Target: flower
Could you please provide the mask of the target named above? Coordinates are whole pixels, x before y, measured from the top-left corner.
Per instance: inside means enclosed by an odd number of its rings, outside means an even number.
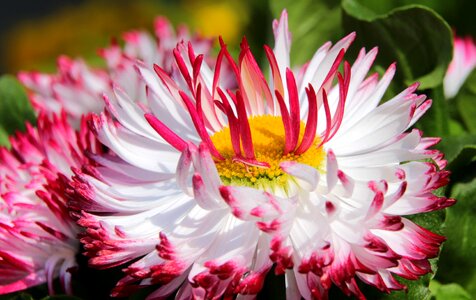
[[[83,154],[84,149],[95,151],[94,139],[83,123],[83,130],[76,134],[67,122],[66,115],[48,117],[44,114],[39,114],[37,129],[27,124],[27,133],[18,133],[10,139],[12,149],[0,148],[0,295],[22,290],[47,282],[50,295],[54,293],[53,282],[55,278],[60,278],[62,287],[66,293],[71,294],[71,274],[77,266],[75,257],[79,250],[79,243],[77,236],[79,229],[69,214],[64,197],[67,179],[72,173],[70,166],[80,167],[89,161]]]
[[[417,225],[404,216],[442,209],[453,204],[455,200],[435,196],[432,192],[448,182],[448,172],[443,170],[446,163],[439,151],[430,149],[440,139],[422,137],[422,132],[415,129],[407,131],[432,104],[424,95],[415,94],[418,85],[414,84],[383,104],[379,104],[395,72],[395,64],[391,65],[380,79],[378,74],[367,76],[378,51],[362,49],[352,67],[342,59],[356,35],[352,33],[333,45],[329,42],[320,47],[311,60],[295,73],[290,68],[290,34],[287,29],[287,14],[284,10],[279,21],[274,21],[275,48],[264,47],[271,69],[270,80],[266,81],[244,38],[238,62],[234,61],[223,41],[214,68],[208,66],[204,55],[196,54],[191,44],[179,43],[173,52],[179,73],[173,78],[159,66],[154,66],[155,74],[141,64],[137,67],[147,87],[147,105],[139,105],[117,85],[111,98],[106,97],[106,113],[91,118],[91,125],[98,139],[113,152],[94,158],[101,167],[77,172],[72,185],[76,196],[70,203],[85,231],[81,239],[92,267],[103,268],[125,265],[124,276],[113,289],[112,296],[124,296],[144,286],[157,285],[158,289],[149,295],[149,299],[162,299],[177,290],[176,299],[233,297],[238,294],[252,297],[261,290],[266,275],[273,265],[276,274],[285,274],[287,298],[324,299],[331,286],[336,284],[345,294],[363,297],[355,278],[386,292],[405,288],[392,276],[396,275],[413,280],[431,271],[428,259],[436,257],[445,238]],[[230,81],[230,75],[222,73],[224,67],[231,68],[237,89],[229,89],[221,83]]]
[[[73,60],[65,56],[60,56],[57,61],[58,67],[58,74],[44,74],[36,71],[28,72],[20,72],[17,77],[25,86],[31,90],[29,97],[34,108],[37,112],[41,111],[50,114],[57,114],[63,110],[67,113],[72,124],[77,128],[80,124],[81,117],[88,112],[100,112],[103,106],[100,100],[100,95],[109,89],[109,83],[107,74],[103,71],[99,70],[92,70],[82,59]]]
[[[111,81],[121,85],[129,94],[137,99],[145,99],[144,88],[135,73],[134,67],[136,60],[141,60],[146,65],[158,64],[172,74],[172,58],[171,53],[177,42],[183,39],[192,39],[192,43],[206,54],[211,49],[211,41],[197,36],[191,38],[187,28],[183,26],[178,28],[176,34],[170,23],[164,17],[157,17],[154,23],[155,37],[145,32],[137,31],[126,32],[123,37],[125,42],[123,49],[114,41],[110,47],[99,51],[106,62],[108,67],[107,71],[99,69],[93,69],[80,59],[71,59],[62,55],[58,60],[58,74],[44,74],[36,71],[19,73],[18,77],[21,82],[31,90],[30,98],[35,110],[58,114],[61,110],[65,110],[74,127],[78,128],[82,116],[91,112],[100,113],[105,105],[101,100],[102,94],[111,94]]]
[[[476,45],[471,37],[462,38],[455,36],[454,39],[454,44],[453,57],[444,78],[444,89],[445,97],[448,99],[455,97],[458,92],[469,75],[476,66]]]

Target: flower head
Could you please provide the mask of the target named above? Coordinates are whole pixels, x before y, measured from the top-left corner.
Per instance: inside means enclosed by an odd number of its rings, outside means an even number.
[[[82,115],[92,112],[100,113],[105,105],[101,99],[102,95],[111,93],[111,82],[118,84],[136,99],[145,99],[145,90],[143,85],[136,75],[134,68],[136,61],[140,60],[146,65],[152,66],[153,63],[160,65],[169,73],[173,73],[171,53],[177,42],[186,39],[192,39],[192,43],[205,54],[211,49],[211,41],[197,36],[191,37],[186,27],[179,27],[176,34],[170,23],[164,17],[159,17],[154,21],[155,37],[145,32],[139,31],[126,32],[123,37],[125,44],[123,49],[114,41],[110,47],[99,51],[106,62],[108,67],[107,71],[99,69],[94,69],[88,66],[80,59],[73,60],[65,56],[61,56],[58,60],[58,74],[45,74],[37,72],[21,72],[18,77],[21,82],[31,90],[30,97],[32,103],[36,110],[45,112],[57,114],[64,109],[73,125],[78,129]]]
[[[445,97],[448,99],[455,97],[467,78],[476,66],[476,46],[472,38],[468,37],[464,38],[456,37],[455,35],[454,42],[453,58],[450,63],[444,79],[444,87]]]
[[[29,97],[32,104],[36,111],[40,111],[50,114],[57,114],[64,110],[75,127],[79,128],[81,117],[85,114],[91,112],[100,112],[103,106],[98,96],[109,90],[109,80],[106,72],[99,70],[92,70],[82,59],[73,60],[65,56],[60,56],[57,61],[58,69],[58,74],[44,74],[36,71],[28,72],[20,72],[18,78],[25,86],[31,90]]]
[[[353,32],[334,45],[329,42],[320,47],[311,60],[297,72],[291,71],[289,55],[291,42],[287,26],[287,15],[284,11],[280,20],[274,22],[275,48],[264,47],[271,69],[271,78],[267,81],[244,39],[237,63],[232,57],[223,41],[213,69],[208,66],[204,55],[195,53],[192,44],[179,43],[174,51],[175,63],[180,73],[171,76],[159,66],[154,66],[155,74],[141,65],[136,66],[147,88],[147,105],[138,105],[123,89],[116,87],[111,98],[107,98],[107,112],[91,118],[91,124],[99,140],[113,152],[109,155],[94,157],[101,167],[85,172],[77,172],[73,186],[78,197],[70,206],[78,212],[78,223],[87,229],[81,240],[93,267],[104,268],[127,264],[124,275],[113,291],[114,296],[125,295],[143,286],[158,284],[158,289],[148,297],[152,299],[165,297],[178,289],[177,299],[187,299],[192,297],[217,299],[238,294],[254,295],[260,291],[267,273],[274,264],[276,274],[285,274],[288,298],[325,298],[331,286],[336,284],[344,293],[363,297],[356,283],[357,278],[386,292],[404,288],[392,275],[415,279],[431,271],[428,259],[436,256],[444,238],[417,225],[403,216],[441,209],[452,204],[454,200],[435,196],[432,191],[446,184],[448,175],[441,153],[430,149],[439,139],[422,137],[422,131],[409,129],[432,104],[424,95],[415,94],[418,85],[414,84],[383,104],[379,104],[395,72],[395,65],[391,65],[380,80],[378,74],[367,76],[378,51],[362,49],[352,67],[343,58],[355,36]],[[231,69],[236,89],[229,89],[230,74],[221,72],[225,67]]]
[[[67,179],[72,173],[69,166],[80,167],[88,162],[82,151],[86,149],[94,150],[94,139],[84,126],[80,133],[75,133],[66,121],[66,115],[48,117],[44,114],[39,115],[37,129],[27,125],[27,133],[19,133],[11,139],[11,150],[0,147],[0,295],[25,289],[39,284],[48,283],[49,293],[54,294],[53,281],[59,276],[64,292],[71,293],[71,273],[77,266],[75,257],[79,249],[79,243],[76,236],[79,231],[77,226],[70,217],[64,197]]]

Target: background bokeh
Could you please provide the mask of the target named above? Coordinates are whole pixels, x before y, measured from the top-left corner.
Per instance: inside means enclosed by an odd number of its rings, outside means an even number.
[[[0,1],[0,74],[6,73],[15,74],[20,70],[29,70],[54,71],[57,56],[63,54],[73,57],[84,57],[89,63],[99,65],[103,63],[96,54],[98,48],[105,47],[113,37],[120,37],[121,32],[130,29],[151,29],[153,18],[157,15],[165,15],[175,24],[184,24],[206,36],[221,34],[230,45],[237,45],[243,35],[247,36],[253,49],[261,46],[268,37],[271,29],[269,25],[273,17],[266,0],[246,0],[242,1],[220,0],[213,1],[185,0],[138,0],[134,1],[118,0],[21,0],[17,1]],[[461,35],[476,35],[476,26],[474,19],[475,3],[471,0],[450,1],[436,0],[421,0],[417,1],[405,0],[390,1],[366,0],[361,2],[370,5],[377,13],[389,11],[393,7],[417,3],[433,8]],[[323,2],[330,6],[340,1],[327,0],[318,2]],[[279,2],[288,2],[285,0],[272,1],[280,6]],[[255,51],[259,56],[262,51]]]
[[[97,57],[97,49],[105,47],[113,37],[119,40],[122,32],[132,29],[142,29],[151,30],[154,17],[158,15],[165,15],[176,25],[185,24],[193,31],[206,36],[222,35],[226,42],[231,45],[237,45],[244,33],[249,37],[252,48],[260,41],[260,45],[271,30],[270,26],[271,16],[265,1],[208,1],[186,0],[175,1],[169,0],[154,1],[150,0],[129,1],[119,0],[47,0],[43,1],[30,0],[2,1],[0,5],[0,74],[5,73],[14,74],[21,70],[55,71],[56,57],[63,54],[73,57],[84,57],[90,64],[99,65],[103,62]]]

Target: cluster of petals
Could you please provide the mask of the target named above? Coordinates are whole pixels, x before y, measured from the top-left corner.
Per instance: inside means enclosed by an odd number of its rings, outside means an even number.
[[[267,274],[273,267],[276,274],[285,274],[287,299],[325,299],[331,286],[338,286],[345,294],[365,298],[357,284],[356,278],[385,292],[406,288],[393,275],[414,280],[431,271],[428,259],[437,256],[444,238],[417,225],[405,216],[442,209],[454,203],[453,199],[435,196],[432,191],[448,183],[448,175],[442,153],[431,149],[440,139],[422,137],[422,132],[411,127],[431,105],[431,100],[415,93],[418,84],[412,85],[391,99],[379,104],[395,73],[395,64],[390,65],[383,75],[368,74],[378,50],[361,50],[352,66],[342,58],[356,36],[353,32],[333,45],[329,42],[318,49],[310,61],[297,71],[292,71],[290,65],[291,38],[287,26],[287,12],[273,24],[275,43],[274,49],[264,46],[270,67],[270,79],[266,80],[244,39],[238,61],[233,59],[223,41],[214,65],[190,43],[179,43],[173,52],[175,72],[170,73],[159,65],[136,64],[135,69],[146,88],[145,98],[140,103],[118,83],[105,98],[106,112],[91,118],[90,125],[96,136],[111,152],[105,155],[92,156],[97,166],[76,171],[72,186],[74,193],[69,204],[76,213],[79,225],[85,228],[81,240],[91,266],[102,269],[123,265],[125,275],[113,289],[112,296],[125,296],[145,286],[157,285],[157,289],[149,295],[149,299],[163,299],[176,292],[176,299],[253,298],[261,290]],[[233,167],[269,169],[272,163],[260,159],[251,123],[263,116],[280,120],[284,129],[282,152],[284,157],[300,157],[310,151],[323,152],[318,168],[292,159],[279,161],[278,170],[288,180],[283,184],[254,185],[252,181],[226,181],[217,167],[229,158]],[[227,158],[214,136],[228,129],[232,156]],[[270,143],[267,148],[278,147]]]
[[[471,37],[467,37],[463,38],[456,36],[454,38],[453,56],[446,73],[443,81],[445,97],[448,99],[455,97],[467,78],[469,76],[476,66],[476,45]]]
[[[90,162],[83,154],[85,149],[97,153],[96,147],[101,147],[95,143],[95,139],[87,129],[83,120],[81,132],[75,132],[68,123],[66,114],[49,116],[41,113],[38,118],[36,128],[28,124],[26,133],[18,133],[10,139],[12,149],[0,148],[0,295],[22,290],[48,282],[49,293],[54,294],[54,280],[59,277],[63,290],[67,293],[71,293],[71,275],[77,266],[76,259],[80,244],[77,238],[79,228],[70,216],[67,206],[65,195],[68,179],[72,174],[71,166],[79,167]]]
[[[131,31],[123,34],[124,44],[122,48],[115,40],[110,47],[100,50],[100,54],[106,62],[107,69],[91,68],[81,59],[72,59],[62,55],[57,62],[58,70],[57,74],[48,74],[35,71],[19,73],[18,78],[30,91],[30,100],[37,111],[59,114],[63,109],[68,115],[70,121],[77,129],[82,116],[91,112],[100,113],[104,107],[104,103],[101,99],[102,95],[111,93],[113,83],[118,84],[136,99],[145,99],[145,87],[136,75],[134,68],[136,61],[141,61],[147,65],[157,64],[163,67],[167,72],[172,73],[172,57],[171,53],[177,42],[186,39],[191,39],[195,46],[205,53],[211,49],[211,41],[197,36],[191,38],[187,28],[183,26],[178,28],[177,33],[167,19],[159,17],[154,21],[155,37],[144,31]]]
[[[174,72],[170,59],[172,51],[178,41],[190,37],[186,27],[179,27],[176,33],[166,18],[158,17],[154,23],[155,37],[140,31],[132,31],[124,34],[125,46],[121,47],[115,42],[108,48],[101,50],[102,57],[106,60],[108,70],[90,68],[82,59],[73,60],[65,56],[58,58],[58,74],[45,74],[38,72],[21,72],[18,77],[29,90],[30,99],[38,114],[37,127],[27,124],[27,132],[18,134],[11,138],[11,149],[0,148],[0,294],[23,290],[43,283],[48,283],[49,293],[54,294],[54,280],[59,277],[64,291],[71,294],[71,274],[77,266],[76,258],[79,248],[78,234],[79,229],[73,220],[66,202],[68,185],[73,169],[87,169],[88,165],[95,165],[87,158],[103,151],[102,146],[97,143],[86,123],[86,114],[100,111],[104,108],[103,95],[112,94],[113,81],[139,100],[145,98],[145,87],[135,71],[135,62],[152,65],[152,62],[159,64],[170,74]],[[207,53],[212,45],[210,40],[194,36],[192,41],[197,48]]]

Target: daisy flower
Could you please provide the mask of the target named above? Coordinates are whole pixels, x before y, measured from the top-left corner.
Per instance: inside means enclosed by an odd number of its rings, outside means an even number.
[[[146,98],[144,94],[145,89],[142,83],[138,78],[134,69],[135,61],[139,60],[150,66],[154,63],[163,67],[169,74],[173,72],[171,53],[177,42],[186,39],[192,39],[192,43],[206,54],[211,49],[211,40],[205,39],[198,36],[191,37],[186,27],[182,26],[175,32],[169,21],[162,17],[158,17],[154,22],[155,36],[151,36],[148,32],[134,31],[125,33],[123,37],[125,44],[122,49],[115,41],[110,47],[100,51],[101,56],[106,60],[107,70],[93,69],[80,59],[71,59],[63,55],[57,60],[58,74],[46,74],[35,71],[29,72],[20,72],[18,78],[30,91],[30,100],[36,110],[51,113],[58,113],[64,109],[75,128],[79,128],[81,117],[85,114],[92,112],[99,113],[105,107],[101,99],[102,95],[111,93],[111,82],[113,81],[120,85],[132,96],[139,101]]]
[[[83,130],[77,134],[68,124],[66,115],[49,117],[44,114],[39,114],[37,128],[27,125],[27,132],[18,134],[10,139],[12,149],[0,148],[0,295],[22,290],[47,282],[49,293],[54,295],[54,280],[59,277],[65,293],[71,294],[71,276],[77,265],[75,257],[79,250],[79,242],[77,236],[79,229],[69,214],[64,196],[67,179],[72,173],[70,166],[79,167],[88,162],[82,153],[86,148],[95,151],[94,139],[83,123]]]
[[[30,90],[29,95],[30,100],[35,110],[45,112],[49,114],[57,114],[64,110],[67,114],[72,124],[78,129],[82,115],[91,112],[99,112],[104,107],[99,99],[101,94],[109,90],[109,79],[107,73],[101,70],[92,70],[83,60],[79,59],[74,60],[62,55],[57,61],[58,74],[46,74],[35,71],[29,72],[19,72],[18,77],[19,81]]]
[[[476,45],[471,37],[462,38],[455,36],[454,40],[453,57],[443,80],[445,97],[448,99],[455,97],[467,78],[476,66]]]
[[[290,69],[291,40],[285,10],[279,21],[274,21],[275,48],[264,47],[270,66],[270,77],[267,81],[244,39],[238,61],[233,59],[223,41],[213,69],[208,65],[204,55],[196,53],[192,44],[179,43],[173,53],[181,78],[173,78],[159,66],[154,66],[155,74],[141,64],[136,67],[147,87],[147,104],[139,105],[117,85],[111,97],[106,97],[106,112],[91,119],[91,125],[98,139],[113,152],[94,158],[100,167],[77,172],[72,184],[76,196],[70,203],[85,231],[81,239],[91,266],[102,269],[122,265],[125,275],[113,289],[112,296],[125,296],[144,286],[156,285],[157,289],[147,299],[163,299],[177,290],[176,299],[253,298],[262,288],[266,275],[273,266],[276,274],[285,274],[287,299],[323,299],[334,284],[346,294],[364,298],[357,284],[358,279],[385,292],[406,288],[393,275],[413,280],[431,271],[428,259],[436,257],[445,238],[417,225],[404,216],[438,210],[453,204],[454,200],[436,196],[431,192],[447,183],[448,173],[441,153],[430,148],[438,142],[439,138],[424,138],[421,131],[410,128],[432,104],[424,95],[415,94],[418,85],[414,84],[383,104],[379,104],[396,71],[393,63],[382,76],[368,73],[377,54],[377,48],[367,51],[363,48],[352,66],[342,58],[356,36],[352,32],[334,45],[329,42],[318,49],[310,61],[297,71]],[[230,81],[230,74],[221,72],[225,67],[230,68],[237,88],[229,90],[224,83]]]

